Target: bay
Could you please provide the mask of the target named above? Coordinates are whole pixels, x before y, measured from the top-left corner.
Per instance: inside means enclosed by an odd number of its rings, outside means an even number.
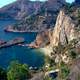
[[[16,60],[17,60],[21,63],[24,63],[30,65],[28,66],[37,67],[41,67],[44,63],[44,56],[42,52],[38,50],[38,51],[35,49],[29,49],[31,48],[15,45],[17,46],[14,46],[6,48],[0,49],[0,66],[6,68],[7,68],[11,61]],[[16,22],[13,20],[0,20],[0,40],[4,40],[7,41],[13,39],[17,37],[23,37],[26,41],[26,43],[29,43],[35,40],[37,33],[34,32],[30,33],[32,32],[24,33],[18,33],[4,32],[4,28],[11,24],[14,24]]]

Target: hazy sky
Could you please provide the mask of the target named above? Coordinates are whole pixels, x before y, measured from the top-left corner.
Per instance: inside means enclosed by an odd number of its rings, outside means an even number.
[[[17,0],[0,0],[0,7],[4,7],[3,6],[13,2]],[[75,0],[66,0],[66,1],[71,3],[72,2]],[[42,1],[46,1],[44,0],[39,0]],[[31,0],[34,1],[36,0]]]

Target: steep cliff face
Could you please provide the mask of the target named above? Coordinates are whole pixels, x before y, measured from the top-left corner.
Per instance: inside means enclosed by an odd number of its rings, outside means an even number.
[[[74,22],[70,17],[71,16],[69,16],[62,10],[61,10],[58,16],[55,27],[54,26],[53,34],[51,38],[52,38],[50,42],[51,44],[51,46],[57,46],[60,41],[62,43],[60,44],[65,44],[74,39],[77,38],[78,34],[78,32],[74,29],[76,28],[76,24]]]
[[[40,33],[42,34],[37,35],[37,37],[34,44],[36,44],[34,45],[38,44],[38,41],[41,42],[37,47],[41,47],[43,44],[43,47],[47,46],[47,48],[45,49],[50,50],[48,49],[52,50],[50,49],[54,47],[54,46],[58,46],[59,42],[60,43],[63,45],[67,44],[74,39],[78,39],[76,38],[80,37],[80,32],[76,30],[77,26],[74,20],[72,20],[72,18],[66,14],[64,10],[61,10],[57,18],[57,19],[54,29],[47,31],[45,32],[44,30],[44,34]],[[45,36],[46,34],[46,38]],[[40,40],[39,38],[40,36]]]
[[[29,45],[31,47],[36,48],[40,48],[38,47],[43,48],[44,46],[48,46],[50,43],[50,39],[52,30],[51,29],[47,29],[49,30],[46,30],[42,32],[41,32],[37,35],[36,40]]]

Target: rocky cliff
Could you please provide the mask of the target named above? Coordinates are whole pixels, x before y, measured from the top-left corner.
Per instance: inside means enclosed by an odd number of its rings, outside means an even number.
[[[53,50],[54,47],[59,45],[60,42],[62,45],[67,45],[65,44],[72,43],[70,42],[74,40],[76,41],[77,39],[77,44],[74,45],[75,44],[73,44],[75,47],[74,49],[76,53],[78,56],[77,58],[72,60],[71,65],[69,61],[69,64],[68,64],[70,68],[70,72],[68,76],[67,75],[67,79],[65,78],[64,80],[79,80],[80,78],[80,53],[79,55],[80,51],[80,23],[79,19],[78,21],[79,17],[80,16],[76,17],[79,13],[77,13],[77,12],[79,8],[75,8],[77,9],[75,10],[74,11],[70,13],[66,13],[66,9],[62,9],[59,14],[57,18],[57,19],[54,29],[49,30],[42,32],[41,33],[37,35],[36,40],[34,41],[35,42],[29,45],[36,48],[40,48],[38,47],[43,48],[40,50],[44,51],[44,53],[52,58],[52,59],[56,57],[52,57],[53,56],[52,54],[54,53]],[[67,59],[66,57],[62,55],[62,57],[66,64]],[[56,51],[55,54],[55,56],[60,54],[59,53],[57,54],[58,51]],[[73,52],[73,54],[76,58],[76,54],[75,56]],[[57,59],[57,61],[59,57],[55,59],[55,60]],[[75,16],[75,12],[76,10],[76,14]],[[69,54],[70,56],[70,51]],[[60,50],[59,48],[58,50]],[[63,50],[62,48],[61,50]],[[73,19],[74,18],[76,19]],[[71,48],[70,49],[71,51]]]
[[[39,40],[39,42],[41,42],[39,46],[38,47],[42,45],[43,45],[44,42],[45,46],[44,44],[45,47],[46,43],[47,40],[49,47],[59,46],[57,45],[60,43],[63,45],[67,44],[72,40],[77,38],[80,37],[79,33],[80,34],[80,32],[79,32],[76,30],[77,26],[77,25],[73,19],[72,21],[72,19],[69,15],[65,13],[65,10],[61,10],[57,18],[57,19],[54,29],[44,32],[44,34],[41,33],[41,36],[40,33],[37,37],[35,42],[36,42],[37,45]],[[40,37],[40,39],[37,38]],[[45,36],[46,34],[46,38]]]
[[[43,48],[45,47],[43,46],[46,46],[50,44],[51,32],[53,31],[50,29],[43,31],[38,34],[34,42],[33,42],[28,46],[35,48],[40,48],[38,47]]]
[[[65,10],[61,10],[57,18],[56,24],[54,28],[52,37],[50,38],[52,38],[50,42],[51,42],[51,46],[57,46],[59,43],[60,41],[61,44],[65,44],[74,39],[77,38],[78,34],[78,32],[74,29],[77,27],[73,20],[72,20],[70,16],[67,15],[64,11]]]

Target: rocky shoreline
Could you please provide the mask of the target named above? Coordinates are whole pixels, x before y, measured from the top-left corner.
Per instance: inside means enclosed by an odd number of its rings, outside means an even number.
[[[11,26],[9,26],[3,29],[5,30],[3,31],[8,32],[19,33],[23,33],[32,32],[36,32],[37,33],[48,30],[49,29],[43,30],[28,30],[24,29],[26,30],[21,30],[13,29],[13,27]]]
[[[48,45],[50,44],[51,34],[53,29],[49,29],[41,32],[37,35],[35,40],[29,44],[29,47],[34,48],[43,48]]]
[[[17,44],[24,43],[25,42],[24,38],[15,38],[15,39],[5,42],[7,41],[4,41],[0,40],[0,49],[3,48],[9,47]]]

